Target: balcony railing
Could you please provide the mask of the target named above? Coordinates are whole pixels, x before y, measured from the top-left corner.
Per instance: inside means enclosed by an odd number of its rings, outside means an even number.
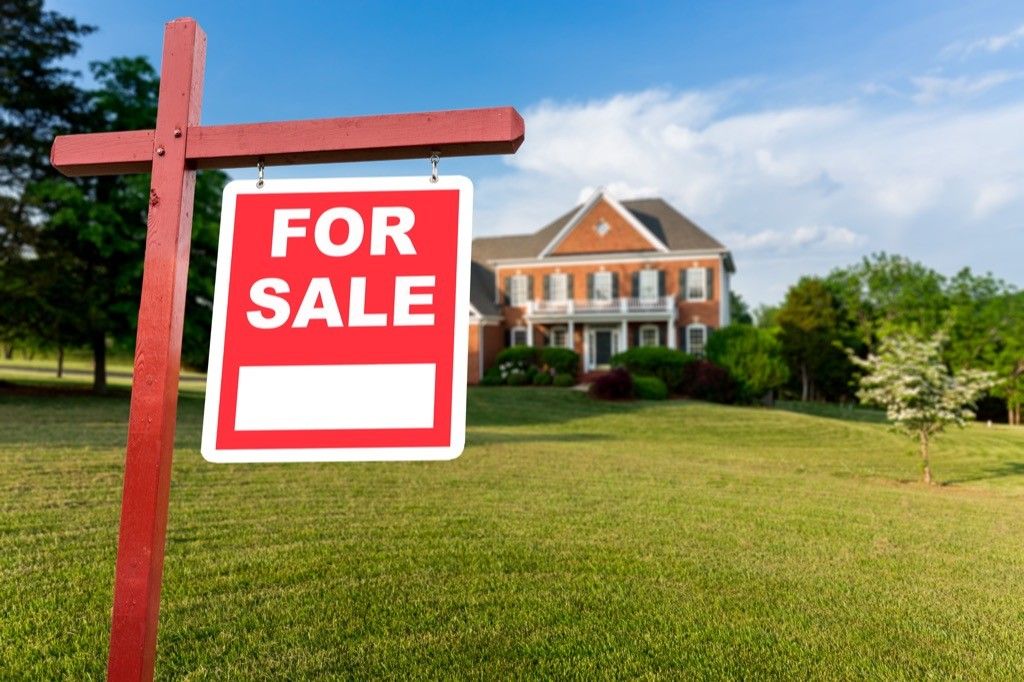
[[[675,304],[675,296],[663,296],[650,299],[643,298],[623,297],[608,299],[591,299],[558,301],[544,300],[529,300],[525,306],[527,315],[595,315],[606,314],[657,313],[670,314]]]

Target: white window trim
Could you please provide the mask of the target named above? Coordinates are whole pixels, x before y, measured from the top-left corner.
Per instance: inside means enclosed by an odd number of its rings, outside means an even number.
[[[636,298],[644,302],[656,302],[659,298],[659,271],[652,269],[639,270],[638,279],[638,287],[639,291],[635,292]],[[650,280],[646,283],[652,285],[648,290],[649,296],[644,296],[644,289],[645,279]]]
[[[554,302],[564,302],[570,299],[568,288],[568,273],[550,273],[548,283],[550,300]],[[558,298],[555,297],[555,281],[561,282],[562,293],[562,297]]]
[[[644,324],[639,327],[638,335],[639,347],[645,347],[644,340],[644,332],[653,330],[655,335],[654,343],[651,347],[657,347],[661,345],[661,338],[659,326],[654,324]]]
[[[510,329],[510,347],[514,347],[520,345],[529,345],[529,332],[526,326],[517,326]],[[517,332],[521,332],[523,334],[524,342],[523,344],[517,344],[515,341]]]
[[[571,341],[569,337],[568,326],[556,326],[551,328],[551,347],[571,348]],[[555,336],[556,331],[565,333],[565,339],[564,343],[560,344],[555,343],[554,334]]]
[[[529,280],[527,275],[517,274],[510,276],[510,286],[509,297],[510,305],[515,306],[524,306],[528,303],[530,296],[528,289]],[[521,301],[516,293],[521,290],[523,297]]]
[[[685,331],[685,351],[689,354],[693,354],[691,350],[691,330],[700,329],[703,335],[703,342],[702,355],[705,354],[708,337],[708,330],[707,325],[700,323],[693,323],[686,326]]]
[[[703,267],[692,267],[686,269],[684,278],[685,300],[690,301],[707,301],[707,268]],[[700,272],[701,291],[702,293],[700,297],[690,297],[690,273]]]
[[[613,274],[609,271],[599,271],[594,273],[593,274],[593,283],[592,300],[599,301],[613,301],[614,289]],[[607,290],[608,294],[607,298],[602,298],[597,295],[598,289],[598,281],[599,277],[607,280]]]

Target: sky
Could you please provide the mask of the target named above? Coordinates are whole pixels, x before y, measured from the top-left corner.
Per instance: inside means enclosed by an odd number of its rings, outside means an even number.
[[[475,236],[535,231],[602,186],[619,199],[661,195],[731,249],[738,269],[732,285],[751,305],[776,303],[802,274],[822,274],[876,252],[900,253],[949,275],[966,266],[1024,287],[1024,3],[990,1],[816,2],[522,2],[239,2],[54,0],[47,6],[97,26],[72,64],[85,72],[88,62],[123,55],[144,55],[159,65],[163,23],[178,16],[194,16],[209,36],[202,122],[216,124],[514,105],[526,119],[526,141],[515,156],[441,159],[439,171],[472,177],[476,189]],[[428,174],[429,160],[266,169],[267,178]],[[255,169],[230,172],[235,177],[255,177]]]

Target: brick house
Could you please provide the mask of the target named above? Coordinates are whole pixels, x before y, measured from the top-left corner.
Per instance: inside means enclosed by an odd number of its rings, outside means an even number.
[[[473,241],[468,379],[476,384],[500,350],[511,345],[558,346],[571,347],[580,354],[583,372],[607,366],[612,355],[629,347],[659,345],[701,354],[710,331],[729,323],[729,278],[736,271],[728,249],[660,198],[619,202],[600,190],[588,200],[533,234],[480,238]]]

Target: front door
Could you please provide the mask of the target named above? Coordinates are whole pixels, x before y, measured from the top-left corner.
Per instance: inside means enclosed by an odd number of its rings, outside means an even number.
[[[610,362],[613,352],[613,331],[609,330],[596,330],[594,333],[595,349],[595,360],[594,364],[597,366],[607,366]]]

